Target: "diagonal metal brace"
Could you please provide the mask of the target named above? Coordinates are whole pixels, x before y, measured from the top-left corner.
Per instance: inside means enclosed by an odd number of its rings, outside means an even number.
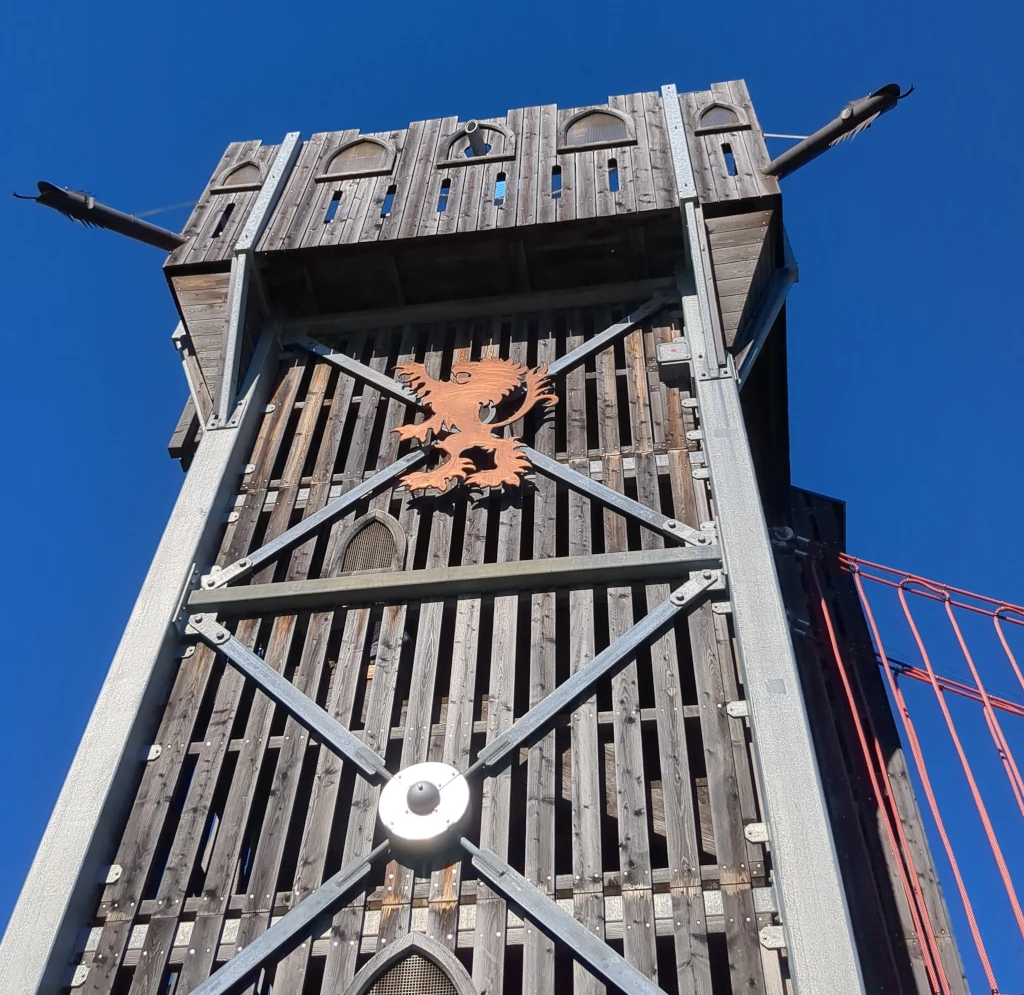
[[[202,578],[202,587],[208,591],[223,587],[232,581],[248,575],[282,553],[300,544],[319,528],[341,516],[365,498],[369,497],[424,461],[427,455],[424,449],[416,449],[351,489],[260,548],[222,569],[216,569]]]
[[[614,323],[550,364],[547,371],[549,377],[562,374],[584,362],[589,356],[604,349],[618,337],[674,300],[671,295],[660,295],[652,298],[629,314],[626,318]]]
[[[642,645],[656,638],[673,623],[679,612],[690,613],[706,601],[715,589],[724,590],[724,578],[721,571],[708,569],[696,574],[659,605],[615,640],[605,649],[522,716],[508,729],[489,743],[481,750],[466,776],[481,770],[486,774],[500,767],[518,748],[528,746],[547,733],[559,715],[573,709],[593,695],[595,686],[600,680],[613,676],[625,667]]]
[[[714,537],[708,533],[694,528],[678,520],[669,517],[589,477],[554,459],[526,446],[521,449],[535,470],[549,477],[563,482],[575,490],[613,509],[636,519],[644,525],[673,540],[694,545],[708,545],[713,543]]]
[[[289,336],[288,341],[318,356],[352,376],[365,381],[382,393],[421,409],[425,406],[414,393],[397,380],[330,347],[301,333],[296,333]]]
[[[466,838],[461,838],[461,845],[470,855],[473,866],[492,889],[499,893],[553,940],[564,945],[578,961],[603,982],[626,995],[665,995],[658,986],[626,961],[621,955],[528,881],[506,862],[489,850],[479,848]]]
[[[365,857],[351,861],[256,939],[233,957],[209,978],[193,989],[192,995],[239,995],[253,982],[261,968],[270,961],[278,961],[297,945],[315,933],[322,922],[340,908],[358,892],[375,864],[389,852],[390,844],[386,839]]]
[[[391,776],[379,754],[359,740],[353,733],[346,729],[284,677],[240,642],[211,615],[198,614],[190,617],[186,632],[197,634],[212,648],[222,653],[237,670],[254,681],[268,697],[280,706],[293,718],[317,737],[319,741],[345,760],[354,764],[365,778],[374,782],[390,780]]]
[[[714,544],[714,536],[663,514],[525,445],[521,451],[537,471],[557,480],[617,511],[632,517],[670,539],[694,545]],[[421,409],[426,407],[414,393],[398,381],[346,355],[302,334],[291,336],[290,341],[332,363],[350,375],[368,382],[382,393]],[[579,347],[584,350],[602,336],[610,336],[609,340],[669,302],[668,297],[656,297],[630,315],[628,319],[610,327]],[[578,348],[549,367],[549,375],[568,369],[573,364],[563,362],[578,353]],[[203,586],[210,589],[224,585],[212,580],[208,584],[204,577]],[[579,362],[587,357],[582,354]]]

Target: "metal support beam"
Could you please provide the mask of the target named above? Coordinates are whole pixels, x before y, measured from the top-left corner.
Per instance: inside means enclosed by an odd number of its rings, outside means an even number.
[[[573,709],[595,693],[595,685],[603,679],[612,677],[634,658],[639,648],[660,635],[672,624],[679,613],[688,614],[705,602],[715,587],[725,590],[721,571],[706,569],[689,580],[669,597],[539,702],[503,733],[491,741],[482,749],[466,775],[482,770],[486,774],[501,766],[517,748],[529,746],[547,732],[560,714]]]
[[[330,610],[347,605],[415,601],[438,601],[467,595],[502,594],[604,584],[676,582],[690,571],[719,568],[721,561],[717,545],[700,549],[689,547],[563,557],[427,569],[353,573],[341,576],[193,591],[188,602],[189,611],[242,617]]]
[[[745,329],[742,341],[734,344],[733,351],[737,366],[737,378],[742,389],[779,314],[793,285],[798,282],[799,274],[798,267],[787,236],[783,230],[784,254],[784,266],[775,273],[761,297],[754,315]]]
[[[250,285],[259,281],[254,252],[257,242],[265,230],[283,191],[300,149],[300,133],[294,132],[286,135],[277,151],[273,162],[233,250],[228,293],[229,317],[225,332],[221,378],[214,410],[207,428],[216,429],[235,426],[240,415],[239,406],[243,401],[236,402],[236,389]]]
[[[258,344],[245,394],[248,402],[242,420],[233,429],[203,435],[143,584],[0,945],[0,975],[5,995],[32,995],[64,989],[81,928],[95,912],[96,886],[101,865],[108,861],[137,784],[138,758],[158,724],[175,655],[180,655],[180,640],[173,622],[195,563],[212,559],[222,528],[222,514],[249,453],[259,418],[271,389],[278,348],[272,329],[266,331]]]
[[[206,590],[215,590],[223,587],[232,581],[246,576],[286,551],[300,544],[311,536],[321,527],[335,520],[364,499],[371,496],[425,460],[427,453],[418,448],[351,489],[262,547],[222,569],[216,569],[202,578],[202,587]]]
[[[735,378],[707,362],[714,354],[708,297],[708,278],[703,266],[691,166],[675,86],[665,86],[662,93],[693,273],[683,273],[680,284],[686,332],[693,356],[693,379],[724,558],[728,573],[733,620],[749,709],[755,758],[757,762],[791,974],[796,995],[831,995],[835,992],[864,993],[863,983],[785,612],[761,505]]]
[[[460,843],[471,856],[472,863],[484,881],[552,939],[561,944],[592,973],[614,990],[630,995],[665,995],[659,987],[630,964],[610,946],[528,881],[506,862],[491,851],[480,848],[464,837]]]
[[[548,374],[552,376],[563,374],[582,363],[590,356],[602,350],[613,343],[615,339],[672,301],[671,295],[659,295],[652,298],[629,314],[626,318],[609,326],[549,365]]]
[[[210,646],[224,655],[233,666],[257,684],[263,692],[336,754],[356,766],[365,778],[375,781],[385,781],[391,778],[382,758],[341,725],[281,674],[271,667],[239,641],[211,615],[197,614],[190,617],[187,632],[197,634]]]
[[[706,546],[715,542],[712,535],[669,517],[609,487],[582,474],[568,466],[529,447],[523,447],[523,451],[533,468],[547,476],[561,481],[582,494],[635,519],[669,539],[694,545]]]
[[[390,844],[385,840],[365,857],[351,861],[256,939],[233,957],[210,977],[193,989],[192,995],[238,995],[249,987],[265,964],[278,961],[299,944],[316,933],[329,918],[363,888],[365,880],[375,865],[389,852]]]
[[[289,337],[288,341],[320,357],[336,366],[351,376],[365,381],[385,395],[404,401],[421,410],[424,406],[414,392],[395,379],[364,364],[322,343],[302,334],[294,334]]]

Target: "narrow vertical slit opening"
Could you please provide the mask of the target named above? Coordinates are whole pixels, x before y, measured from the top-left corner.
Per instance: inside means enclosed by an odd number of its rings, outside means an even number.
[[[232,202],[231,204],[226,205],[214,230],[212,237],[217,239],[223,233],[230,218],[233,212],[235,206]]]
[[[444,178],[441,183],[437,207],[437,212],[442,213],[446,211],[448,204],[450,194],[451,180],[448,178]]]
[[[324,216],[323,223],[328,224],[334,220],[340,204],[342,194],[341,190],[335,190],[333,193]]]
[[[724,143],[721,147],[727,170],[729,176],[736,176],[738,172],[734,155],[730,143]]]
[[[613,158],[608,160],[608,180],[610,192],[615,193],[619,191],[619,178],[617,160]]]
[[[496,178],[494,190],[494,204],[497,209],[503,206],[506,194],[506,172],[499,172]]]
[[[388,187],[386,195],[382,204],[380,215],[382,217],[387,217],[392,213],[397,189],[396,185],[393,184]]]
[[[551,195],[553,199],[560,199],[562,188],[562,172],[560,164],[552,166],[551,183]]]

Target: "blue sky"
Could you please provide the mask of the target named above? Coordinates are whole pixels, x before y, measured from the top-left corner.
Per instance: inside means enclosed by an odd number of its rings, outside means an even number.
[[[589,3],[433,4],[94,4],[88,9],[57,0],[46,9],[8,5],[0,62],[6,153],[0,158],[1,190],[31,192],[37,179],[85,189],[119,209],[140,212],[196,198],[228,141],[355,127],[377,131],[447,114],[484,117],[543,101],[573,107],[675,81],[680,90],[706,88],[711,81],[745,78],[766,131],[806,134],[833,117],[846,101],[893,81],[919,90],[875,128],[784,181],[786,225],[802,274],[789,308],[793,482],[847,500],[851,552],[1015,602],[1024,601],[1019,527],[1021,311],[1017,297],[1024,209],[1019,194],[1020,5],[980,2],[696,5],[640,0]],[[182,477],[164,451],[187,391],[169,337],[176,320],[157,251],[100,231],[88,232],[36,207],[2,198],[3,231],[2,384],[10,430],[3,438],[5,549],[5,721],[0,728],[0,794],[9,800],[0,819],[0,923],[9,913]],[[1024,989],[1024,944],[981,867],[976,888],[991,891],[997,971],[1004,991]],[[170,228],[183,225],[188,210],[155,217]],[[1009,813],[1005,841],[1021,828]],[[971,961],[972,987],[983,989]]]

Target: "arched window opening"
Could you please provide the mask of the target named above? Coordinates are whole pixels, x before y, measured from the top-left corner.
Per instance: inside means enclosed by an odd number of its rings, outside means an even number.
[[[389,569],[392,565],[397,551],[394,537],[386,525],[378,520],[371,520],[354,535],[348,542],[342,567],[343,572]]]
[[[708,107],[700,114],[699,127],[704,128],[716,128],[739,124],[739,117],[735,110],[726,106],[717,104]]]
[[[570,123],[566,130],[564,144],[568,147],[577,147],[601,144],[621,144],[632,140],[632,135],[628,123],[617,115],[602,111],[593,111],[582,115]]]
[[[395,147],[387,140],[367,137],[356,139],[338,149],[326,161],[326,165],[316,177],[316,182],[328,182],[339,178],[370,176],[386,174],[391,171],[395,157]]]
[[[344,573],[363,571],[381,571],[400,569],[404,566],[406,539],[399,522],[392,516],[379,511],[371,511],[354,522],[349,526],[340,555],[340,571]]]
[[[370,990],[370,995],[407,995],[412,992],[418,995],[457,995],[457,989],[446,973],[434,962],[417,953],[412,954],[394,965],[378,978]]]
[[[477,995],[477,990],[465,968],[453,952],[420,932],[412,932],[394,942],[382,947],[356,975],[345,990],[345,995],[406,995],[411,992],[420,995]]]
[[[233,168],[223,179],[221,186],[228,187],[245,187],[258,186],[262,184],[262,176],[259,166],[253,162],[245,162]]]
[[[352,144],[338,152],[331,160],[328,169],[324,172],[331,174],[372,172],[386,167],[389,154],[387,149],[378,143],[364,140]]]
[[[499,208],[503,206],[506,194],[506,188],[507,184],[505,172],[499,172],[496,179],[494,191],[494,206]]]

